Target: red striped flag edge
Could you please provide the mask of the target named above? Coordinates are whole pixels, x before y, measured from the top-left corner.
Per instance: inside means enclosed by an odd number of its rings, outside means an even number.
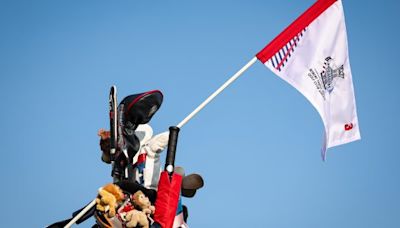
[[[318,0],[282,32],[275,38],[265,47],[256,55],[257,59],[261,61],[263,64],[266,62],[282,48],[291,40],[303,30],[319,16],[327,9],[338,0]]]

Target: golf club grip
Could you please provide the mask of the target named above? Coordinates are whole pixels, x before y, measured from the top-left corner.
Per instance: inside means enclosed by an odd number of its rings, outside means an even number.
[[[167,167],[171,164],[173,169],[174,165],[176,150],[177,145],[178,135],[180,128],[179,128],[175,126],[171,126],[170,128],[169,126],[169,137],[168,144],[167,153],[166,157],[165,170],[173,172],[171,170],[167,170]]]
[[[111,160],[114,160],[114,156],[116,149],[115,137],[116,137],[114,133],[113,126],[113,124],[110,124],[111,128],[110,133],[110,152]]]

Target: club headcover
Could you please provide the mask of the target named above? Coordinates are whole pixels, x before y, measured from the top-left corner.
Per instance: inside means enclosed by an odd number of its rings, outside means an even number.
[[[130,162],[139,149],[140,147],[140,140],[135,133],[135,131],[139,125],[148,123],[156,112],[160,107],[163,100],[163,96],[161,92],[157,90],[154,90],[146,92],[127,96],[123,99],[118,107],[123,126],[122,132],[124,137],[127,144],[129,158]]]
[[[144,124],[148,123],[156,112],[160,107],[163,100],[163,96],[161,92],[157,90],[146,92],[138,94],[131,95],[126,97],[121,101],[120,106],[122,103],[124,107],[123,114],[124,125],[129,127],[133,130],[135,130],[139,124]]]

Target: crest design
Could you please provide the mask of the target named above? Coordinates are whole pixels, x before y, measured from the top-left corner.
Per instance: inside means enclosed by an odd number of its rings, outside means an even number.
[[[331,57],[327,57],[325,60],[324,66],[324,70],[320,73],[325,90],[329,92],[330,93],[332,92],[334,88],[335,78],[340,78],[344,79],[344,69],[343,65],[342,65],[338,67],[335,65],[334,61]]]
[[[329,56],[325,58],[325,59],[322,71],[320,72],[318,71],[314,68],[310,68],[307,75],[312,81],[316,88],[323,98],[325,101],[326,97],[326,92],[330,93],[334,90],[335,84],[338,78],[344,79],[345,77],[344,70],[344,66],[343,64],[338,67],[335,63],[334,59]]]

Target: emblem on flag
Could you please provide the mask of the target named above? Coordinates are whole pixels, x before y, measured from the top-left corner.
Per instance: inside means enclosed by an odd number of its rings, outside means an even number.
[[[325,58],[325,60],[324,64],[320,73],[314,68],[310,68],[308,73],[308,77],[313,81],[313,83],[318,91],[320,93],[324,100],[326,99],[325,95],[325,91],[329,93],[331,93],[333,90],[335,86],[336,80],[340,78],[344,79],[345,76],[344,71],[344,66],[343,64],[338,67],[336,66],[334,59],[329,56]]]
[[[320,73],[326,92],[327,90],[330,94],[333,90],[334,88],[334,83],[335,83],[334,79],[336,78],[340,78],[344,79],[344,68],[342,64],[340,67],[336,67],[336,66],[333,59],[331,57],[327,57],[325,60],[324,66],[324,70]]]

